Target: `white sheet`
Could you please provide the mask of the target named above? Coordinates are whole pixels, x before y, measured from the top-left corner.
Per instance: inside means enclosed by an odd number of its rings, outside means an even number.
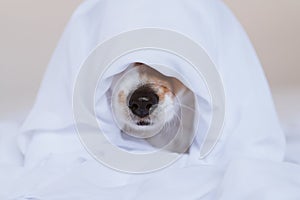
[[[66,153],[63,147],[69,143],[76,143],[76,137],[72,134],[62,137],[57,137],[55,143],[60,144],[56,146],[54,153],[52,148],[46,148],[50,142],[43,140],[36,140],[41,147],[39,152],[35,152],[37,158],[48,155],[44,160],[40,158],[35,160],[43,160],[40,164],[27,167],[22,167],[22,153],[18,149],[15,137],[20,123],[12,122],[2,122],[0,126],[1,155],[0,174],[0,199],[20,199],[25,200],[34,199],[49,200],[86,199],[155,199],[218,199],[222,200],[257,199],[267,200],[300,199],[299,189],[300,185],[300,127],[293,126],[286,129],[287,143],[286,162],[282,163],[257,160],[237,160],[230,164],[227,169],[219,169],[201,165],[175,169],[172,171],[150,174],[147,178],[143,176],[129,177],[124,174],[115,173],[90,158],[88,154],[84,155],[80,149],[72,148]],[[132,183],[128,186],[126,182],[130,178]],[[79,147],[73,144],[68,146]]]
[[[163,30],[171,30],[184,35],[199,45],[203,49],[198,53],[200,58],[209,58],[214,63],[223,83],[226,100],[226,119],[223,129],[223,134],[218,139],[217,144],[209,156],[202,160],[194,160],[198,162],[213,164],[225,164],[232,159],[243,157],[264,159],[278,161],[283,159],[285,141],[274,107],[268,86],[255,52],[244,31],[232,14],[219,0],[210,1],[206,0],[176,1],[171,0],[152,2],[131,0],[131,3],[120,2],[116,0],[105,1],[101,0],[90,0],[83,3],[74,14],[67,27],[50,63],[39,92],[35,105],[22,127],[22,133],[19,138],[21,148],[23,153],[30,157],[28,148],[35,148],[29,144],[38,132],[60,131],[75,125],[73,115],[73,96],[74,86],[82,65],[86,59],[94,59],[93,50],[100,44],[107,40],[125,32],[151,27]],[[201,92],[199,85],[203,85],[200,77],[184,62],[169,55],[163,55],[158,51],[150,52],[142,49],[132,53],[128,53],[124,59],[120,58],[116,61],[118,65],[111,68],[101,83],[101,90],[98,89],[99,99],[104,98],[104,94],[110,86],[110,77],[123,70],[125,66],[136,61],[149,63],[152,59],[158,64],[168,67],[181,75],[191,82],[190,88],[198,98],[205,99],[205,93]],[[111,111],[107,102],[99,101],[96,105],[98,112],[99,120],[110,127],[114,135],[120,134],[119,128],[115,125],[114,120],[110,117]],[[205,137],[201,130],[210,126],[208,116],[212,113],[208,108],[217,106],[207,102],[198,106],[205,111],[199,113],[204,120],[200,121],[197,136]],[[117,43],[112,49],[122,49],[121,44]],[[88,108],[86,112],[93,113],[92,109]],[[93,78],[90,79],[86,85],[91,84]],[[86,97],[86,93],[80,96]],[[192,147],[197,146],[195,142]]]
[[[154,2],[138,1],[134,0],[130,3],[113,0],[88,0],[82,4],[73,16],[61,40],[50,64],[42,85],[35,105],[19,133],[19,143],[15,144],[15,134],[9,137],[10,126],[2,126],[1,139],[5,145],[1,148],[0,199],[40,199],[44,200],[81,199],[200,199],[206,200],[263,199],[300,199],[299,166],[283,161],[284,149],[284,137],[277,119],[268,87],[260,65],[249,41],[241,27],[220,0],[182,1],[167,0]],[[138,175],[118,172],[98,163],[92,156],[85,151],[77,136],[72,118],[72,89],[76,75],[81,64],[95,46],[102,41],[122,32],[151,25],[156,27],[172,29],[188,35],[204,48],[215,64],[224,82],[227,104],[227,115],[223,136],[212,153],[202,161],[192,154],[186,155],[169,167],[158,172]],[[295,144],[293,152],[300,150]],[[159,59],[164,65],[167,59]],[[293,163],[299,162],[293,156]],[[153,11],[163,15],[154,15]],[[173,9],[167,9],[171,4]],[[190,88],[195,91],[195,85]]]
[[[14,141],[11,145],[1,146],[0,183],[1,187],[0,194],[0,200],[12,199],[25,200],[33,199],[48,200],[87,199],[137,199],[206,199],[235,200],[246,199],[244,200],[260,199],[264,200],[299,199],[300,176],[300,127],[287,134],[292,136],[292,140],[287,139],[287,148],[294,147],[292,151],[288,151],[287,158],[292,156],[298,160],[293,160],[294,164],[273,162],[258,160],[238,160],[231,163],[227,169],[219,169],[208,166],[201,165],[175,169],[171,171],[163,171],[159,173],[150,174],[147,178],[143,176],[129,177],[124,174],[114,173],[109,169],[96,162],[91,158],[80,156],[76,153],[76,149],[70,150],[72,153],[61,152],[61,146],[57,145],[57,152],[53,152],[49,153],[44,147],[42,152],[36,152],[42,155],[47,153],[48,157],[41,163],[32,167],[21,167],[19,159],[21,158],[22,154],[12,147],[16,146],[16,141],[13,136],[18,125],[6,122],[1,124],[0,133],[0,141],[3,141],[3,135],[7,140]],[[61,143],[62,145],[72,140],[65,138]],[[126,181],[130,179],[132,183],[127,186]],[[40,145],[47,145],[47,141],[43,141]],[[3,158],[8,158],[8,160],[3,160]]]

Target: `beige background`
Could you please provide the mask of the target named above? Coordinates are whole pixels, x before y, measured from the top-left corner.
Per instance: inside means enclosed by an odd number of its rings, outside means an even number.
[[[31,0],[0,0],[0,96],[0,120],[14,113],[29,107],[32,105],[44,72],[48,62],[62,32],[72,12],[82,0],[53,0],[49,1]],[[287,93],[291,90],[293,94],[300,92],[300,38],[300,0],[224,0],[233,10],[248,33],[255,47],[260,58],[271,86],[280,113],[284,114],[286,108],[280,104],[282,100],[281,92],[277,94],[278,90]],[[297,100],[294,98],[289,100],[289,103],[296,104]]]

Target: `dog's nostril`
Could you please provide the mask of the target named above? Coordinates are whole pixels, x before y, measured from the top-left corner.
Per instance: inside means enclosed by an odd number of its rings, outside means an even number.
[[[147,116],[155,109],[150,109],[157,105],[159,101],[159,99],[155,92],[151,89],[147,87],[143,86],[141,87],[134,91],[130,98],[129,103],[129,107],[134,115],[135,115],[142,118]]]
[[[149,111],[153,105],[151,104],[147,104],[146,107]]]
[[[132,104],[130,107],[131,110],[135,110],[138,109],[139,106],[136,104]]]

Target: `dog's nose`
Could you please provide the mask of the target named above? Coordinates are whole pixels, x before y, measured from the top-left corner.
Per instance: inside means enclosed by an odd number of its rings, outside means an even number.
[[[142,118],[148,116],[156,107],[159,101],[159,98],[157,94],[150,88],[143,86],[133,92],[129,100],[129,107],[134,115],[135,115]]]

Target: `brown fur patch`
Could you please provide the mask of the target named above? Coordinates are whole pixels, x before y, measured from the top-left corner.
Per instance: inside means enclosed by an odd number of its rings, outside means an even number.
[[[157,93],[160,99],[160,101],[163,101],[166,95],[168,95],[172,98],[174,98],[181,90],[185,89],[185,87],[178,79],[171,77],[169,77],[165,76],[156,70],[142,63],[135,63],[135,66],[140,68],[139,69],[140,79],[144,81],[145,84],[150,84],[152,87]]]
[[[124,92],[125,91],[121,91],[118,95],[119,103],[124,104],[126,104],[126,96]]]
[[[145,65],[145,64],[139,62],[135,62],[134,65],[134,66],[138,66]]]

